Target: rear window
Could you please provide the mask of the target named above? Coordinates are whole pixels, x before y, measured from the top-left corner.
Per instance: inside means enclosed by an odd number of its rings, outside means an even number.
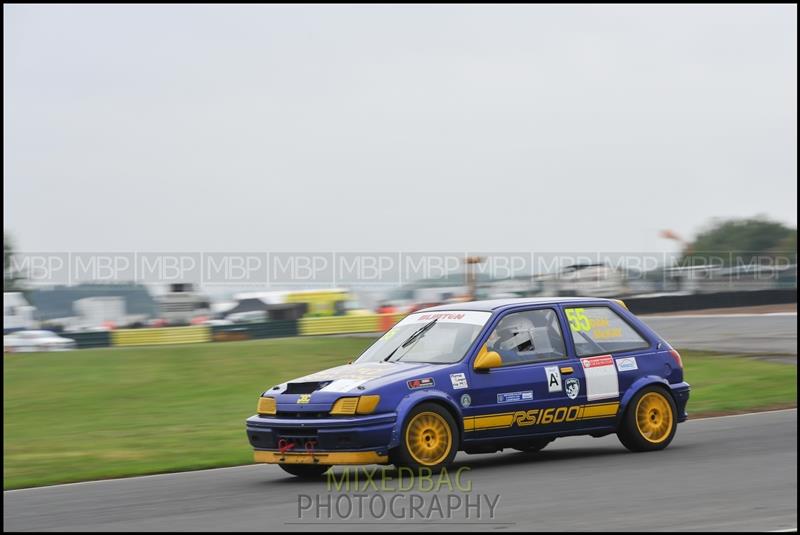
[[[590,307],[577,307],[565,309],[577,355],[586,356],[648,348],[650,344],[630,326],[625,320],[609,307],[598,306]]]

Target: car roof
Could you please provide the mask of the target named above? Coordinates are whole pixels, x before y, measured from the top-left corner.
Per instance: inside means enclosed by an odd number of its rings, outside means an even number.
[[[450,303],[422,309],[416,312],[447,311],[461,310],[470,311],[487,311],[491,312],[503,308],[530,305],[558,304],[576,302],[585,302],[589,301],[607,303],[614,301],[610,299],[591,297],[548,297],[546,298],[513,298],[473,301],[469,302]]]

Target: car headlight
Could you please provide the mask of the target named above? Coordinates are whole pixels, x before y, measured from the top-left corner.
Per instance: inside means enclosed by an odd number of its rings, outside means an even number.
[[[343,415],[366,414],[370,414],[374,412],[380,400],[380,395],[366,395],[358,397],[345,397],[337,400],[330,412],[331,415]]]
[[[276,402],[275,398],[269,397],[260,397],[258,401],[257,410],[258,414],[272,415],[276,415]]]

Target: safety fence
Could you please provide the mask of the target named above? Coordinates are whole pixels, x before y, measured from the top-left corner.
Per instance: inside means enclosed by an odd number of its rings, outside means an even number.
[[[77,347],[81,349],[88,348],[108,347],[111,346],[111,332],[105,331],[101,331],[99,332],[86,332],[64,333],[60,335],[73,339],[76,343]]]
[[[87,332],[63,333],[60,335],[75,340],[78,348],[161,345],[230,341],[302,336],[367,333],[378,333],[386,331],[403,318],[404,314],[366,314],[358,315],[301,318],[300,320],[292,320],[222,325],[204,325],[181,327],[123,329],[106,332]]]
[[[342,316],[308,317],[297,320],[282,320],[259,323],[161,328],[121,329],[109,332],[81,332],[60,334],[76,341],[78,348],[88,348],[118,346],[134,346],[197,343],[213,341],[227,341],[302,336],[385,332],[403,318],[403,314],[356,314]],[[625,303],[634,314],[650,314],[675,311],[748,306],[797,302],[797,289],[775,289],[759,291],[720,292],[719,293],[626,298]]]
[[[229,341],[270,338],[283,337],[291,337],[299,335],[298,321],[294,320],[287,320],[285,321],[275,321],[260,323],[239,324],[215,326],[212,327],[212,339],[215,341]]]
[[[797,288],[793,289],[772,289],[756,291],[736,291],[709,293],[626,298],[624,300],[629,309],[635,314],[651,314],[705,309],[771,305],[797,303]]]

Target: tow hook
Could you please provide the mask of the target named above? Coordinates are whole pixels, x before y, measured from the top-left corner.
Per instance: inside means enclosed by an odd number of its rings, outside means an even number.
[[[293,448],[294,448],[295,444],[284,439],[280,439],[278,443],[278,449],[281,455],[280,461],[285,461],[285,453]]]
[[[314,452],[314,448],[317,442],[314,440],[307,440],[304,445],[306,452],[306,453],[310,454],[314,463],[319,463],[319,459],[315,457]]]

